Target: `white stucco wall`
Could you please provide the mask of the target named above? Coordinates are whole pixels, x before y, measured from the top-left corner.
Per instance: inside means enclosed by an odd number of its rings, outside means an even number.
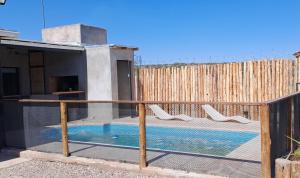
[[[87,80],[88,84],[87,97],[88,100],[118,100],[118,90],[117,65],[117,60],[126,60],[133,61],[134,51],[127,49],[113,49],[108,46],[110,45],[102,45],[100,46],[96,46],[86,47],[87,63]],[[102,122],[104,118],[109,119],[116,118],[118,117],[118,104],[89,104],[89,117],[101,118]],[[106,121],[110,123],[110,120]],[[132,65],[133,68],[133,62]]]
[[[109,47],[105,45],[106,46],[98,46],[88,47],[86,48],[87,64],[87,84],[88,82],[87,99],[90,100],[111,100],[113,99],[111,91],[112,87],[111,74],[111,70],[110,66],[111,66]]]
[[[110,53],[110,49],[108,45],[98,46],[86,47],[87,65],[87,81],[88,85],[87,94],[87,100],[113,100],[112,93],[111,68]],[[113,104],[96,104],[88,104],[88,115],[89,119],[97,120],[99,123],[107,122],[107,123],[111,122],[114,116]]]

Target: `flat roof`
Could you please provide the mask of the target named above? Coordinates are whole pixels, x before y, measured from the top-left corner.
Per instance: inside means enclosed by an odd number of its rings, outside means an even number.
[[[44,28],[41,30],[47,30],[58,29],[66,27],[79,26],[84,27],[95,28],[101,30],[103,30],[108,31],[104,28],[98,27],[90,25],[80,23],[76,23],[74,24],[69,24],[65,25],[55,26]]]
[[[53,43],[37,41],[26,40],[16,39],[5,38],[1,38],[0,41],[0,46],[11,46],[24,48],[25,47],[37,49],[61,50],[70,51],[85,51],[85,47],[80,45],[76,45],[57,43]],[[135,51],[139,49],[136,47],[122,45],[110,44],[109,45],[110,48],[121,49],[130,49]]]
[[[1,29],[0,30],[0,38],[4,38],[15,39],[19,36],[19,32],[9,30]]]
[[[110,44],[110,46],[109,44],[110,48],[124,49],[130,49],[135,51],[139,49],[136,47],[122,45]]]
[[[0,45],[7,46],[26,47],[34,48],[39,49],[51,49],[56,50],[75,51],[83,51],[85,50],[83,46],[75,45],[70,45],[53,43],[49,43],[37,41],[33,41],[16,39],[7,39],[4,38],[0,39]]]

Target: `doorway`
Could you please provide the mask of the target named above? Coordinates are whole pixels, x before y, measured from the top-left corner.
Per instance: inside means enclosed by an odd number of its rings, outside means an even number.
[[[132,62],[130,61],[122,60],[118,60],[117,63],[117,67],[118,87],[118,100],[132,100],[132,85],[131,74]],[[125,117],[130,116],[133,114],[132,111],[132,105],[130,104],[119,104],[119,117]]]

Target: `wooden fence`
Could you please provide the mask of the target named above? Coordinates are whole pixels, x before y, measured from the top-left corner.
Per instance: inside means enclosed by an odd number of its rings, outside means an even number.
[[[175,66],[144,66],[136,69],[136,73],[135,77],[137,96],[138,100],[157,101],[193,101],[224,102],[260,102],[277,98],[297,91],[297,84],[300,80],[300,60],[276,59],[278,60],[269,60],[253,61],[218,64],[202,64]],[[259,110],[253,107],[249,112],[251,117],[257,120],[259,115]],[[237,114],[226,112],[231,109],[222,108],[224,114],[232,115]],[[238,109],[236,113],[244,113],[244,110]]]

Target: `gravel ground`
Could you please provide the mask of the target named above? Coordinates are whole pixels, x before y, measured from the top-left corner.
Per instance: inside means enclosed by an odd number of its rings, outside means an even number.
[[[36,160],[32,160],[25,162],[6,168],[0,169],[0,178],[82,178],[80,177],[89,178],[96,178],[94,177],[109,178],[113,177],[116,178],[143,178],[162,177],[157,175],[148,175],[137,172],[131,172],[124,170],[118,170],[106,167],[89,166],[74,164],[69,164],[57,162],[53,162]]]

